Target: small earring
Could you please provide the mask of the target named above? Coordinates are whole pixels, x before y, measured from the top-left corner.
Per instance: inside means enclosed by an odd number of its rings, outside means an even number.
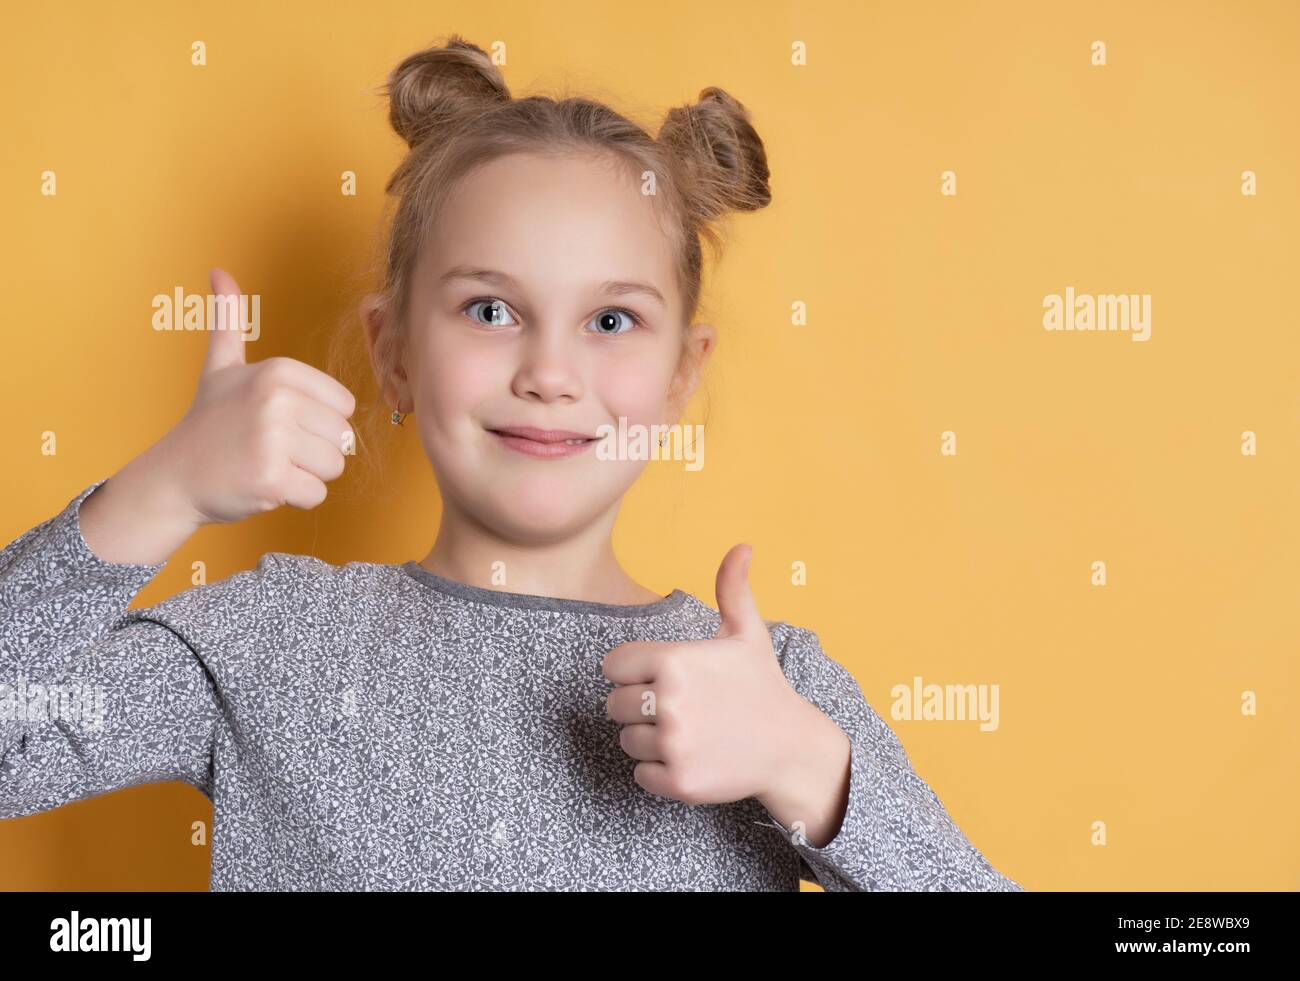
[[[390,422],[394,425],[401,426],[404,418],[405,414],[397,410],[394,410],[390,418]]]

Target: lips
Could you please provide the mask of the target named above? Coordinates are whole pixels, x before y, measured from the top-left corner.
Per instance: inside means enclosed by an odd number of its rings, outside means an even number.
[[[532,427],[512,427],[488,429],[506,448],[533,458],[547,460],[567,458],[584,452],[597,442],[597,438],[586,434],[567,430],[551,430]]]
[[[551,430],[532,427],[502,427],[488,430],[499,435],[515,437],[545,444],[556,443],[561,443],[572,440],[578,440],[586,442],[596,438],[580,432],[561,430]]]

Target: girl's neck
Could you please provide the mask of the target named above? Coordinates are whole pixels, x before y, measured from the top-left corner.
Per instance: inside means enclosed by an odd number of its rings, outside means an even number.
[[[618,505],[572,538],[532,544],[507,540],[446,501],[435,544],[419,565],[435,575],[484,589],[614,604],[642,604],[662,600],[663,596],[636,583],[620,566],[612,548],[612,528]]]

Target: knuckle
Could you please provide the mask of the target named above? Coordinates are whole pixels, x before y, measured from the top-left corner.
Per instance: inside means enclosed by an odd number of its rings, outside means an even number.
[[[281,495],[283,470],[278,459],[267,453],[260,453],[252,459],[250,466],[249,486],[255,496],[261,499],[277,498]]]
[[[293,359],[282,355],[276,355],[268,358],[261,362],[264,373],[271,374],[281,378],[288,374],[294,364]]]
[[[656,721],[656,730],[659,736],[659,747],[665,762],[678,761],[683,757],[684,742],[679,728],[664,718]]]
[[[274,356],[260,363],[260,368],[257,379],[261,386],[263,391],[274,391],[285,387],[289,384],[295,373],[295,363],[292,359],[282,356]]]
[[[258,498],[266,507],[277,507],[284,503],[285,497],[278,470],[270,466],[266,466],[258,471],[254,486]]]
[[[685,803],[692,805],[697,805],[704,802],[704,796],[693,774],[684,771],[673,778],[673,796]]]
[[[260,400],[260,405],[263,419],[273,421],[278,421],[289,417],[293,409],[294,397],[290,390],[282,386],[273,386],[264,391]]]
[[[253,449],[254,460],[260,471],[278,467],[285,454],[285,438],[282,429],[272,423],[264,426],[258,430]]]
[[[655,666],[657,685],[661,690],[666,686],[675,686],[683,680],[686,665],[682,649],[675,647],[667,647],[657,653]]]

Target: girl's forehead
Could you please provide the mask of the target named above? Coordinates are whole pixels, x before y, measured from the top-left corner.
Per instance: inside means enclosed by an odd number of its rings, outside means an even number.
[[[555,158],[513,155],[492,161],[467,176],[446,199],[430,240],[424,271],[440,280],[459,268],[494,270],[519,279],[577,286],[593,281],[641,282],[653,286],[667,298],[673,286],[674,257],[672,243],[652,203],[623,169],[610,167],[608,163],[570,156]]]
[[[486,212],[498,220],[528,221],[539,215],[562,221],[565,217],[615,229],[631,223],[630,232],[643,232],[648,225],[656,224],[656,195],[648,194],[642,181],[627,166],[612,164],[607,158],[572,154],[549,156],[530,154],[510,154],[485,163],[464,176],[444,202],[448,217],[468,223],[481,221]]]

